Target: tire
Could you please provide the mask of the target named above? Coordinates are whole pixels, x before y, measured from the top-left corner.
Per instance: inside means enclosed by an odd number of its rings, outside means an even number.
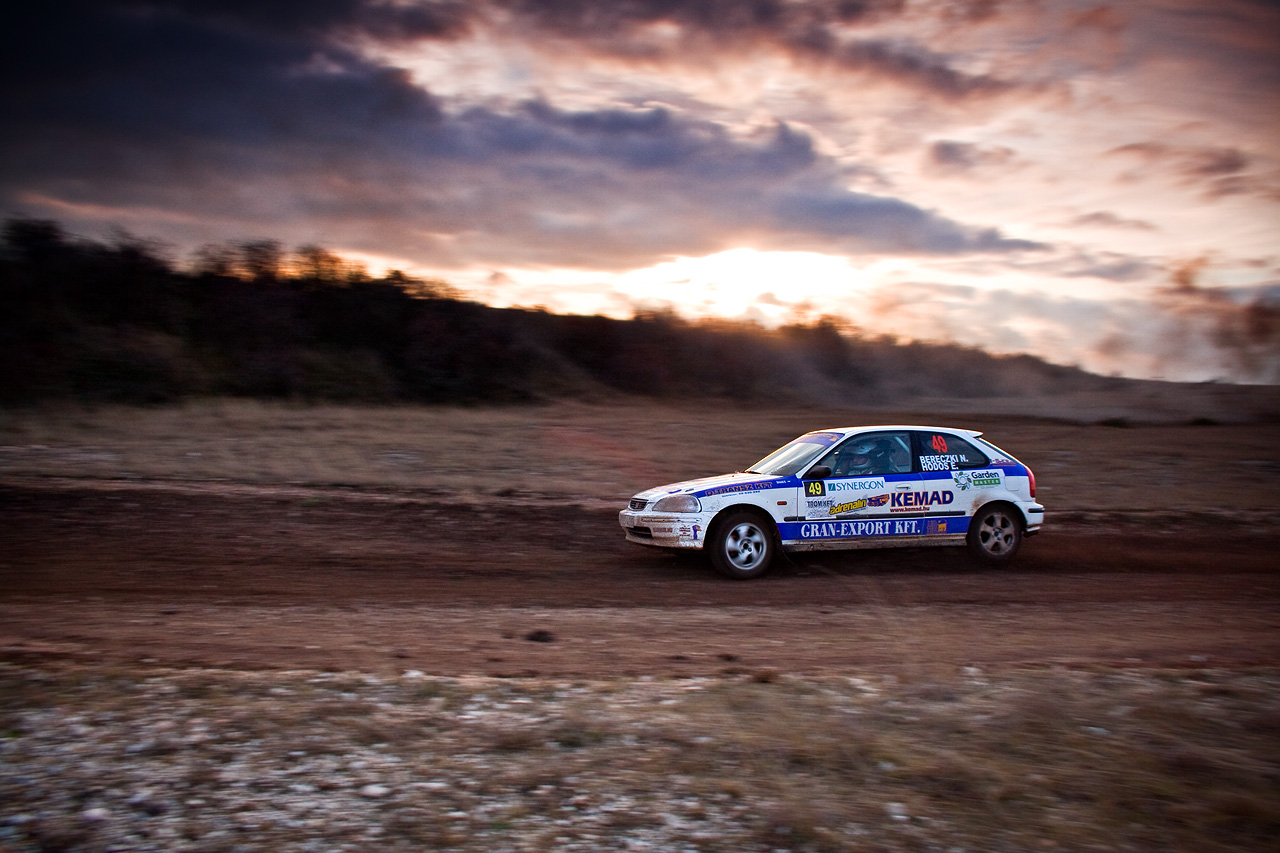
[[[716,525],[710,546],[710,559],[715,569],[722,574],[733,579],[744,580],[760,576],[769,568],[776,550],[774,531],[771,523],[762,520],[760,516],[750,512],[742,511],[729,514]]]
[[[992,503],[982,507],[972,518],[967,536],[967,543],[971,554],[984,564],[1002,566],[1011,562],[1019,549],[1023,538],[1023,519],[1015,508],[1007,503]]]

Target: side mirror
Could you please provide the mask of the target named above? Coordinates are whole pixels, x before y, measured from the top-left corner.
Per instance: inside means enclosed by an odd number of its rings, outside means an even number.
[[[825,479],[830,477],[832,472],[830,466],[816,466],[807,472],[802,479],[809,480]]]

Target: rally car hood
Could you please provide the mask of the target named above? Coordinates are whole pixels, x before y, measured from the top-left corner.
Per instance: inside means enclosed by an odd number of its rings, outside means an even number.
[[[691,494],[701,498],[740,491],[754,491],[770,487],[786,478],[743,472],[726,474],[674,483],[654,488],[636,495],[636,497],[649,501],[673,494]]]

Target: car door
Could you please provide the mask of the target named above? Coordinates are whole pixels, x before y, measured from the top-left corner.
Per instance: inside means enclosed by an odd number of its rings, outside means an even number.
[[[975,508],[984,502],[983,497],[993,486],[1000,487],[1002,472],[989,470],[990,458],[975,445],[959,435],[940,431],[918,431],[915,435],[918,467],[921,472],[920,489],[922,536],[953,536],[967,531],[969,519]]]
[[[919,490],[920,474],[913,472],[911,434],[904,430],[886,430],[857,434],[846,439],[823,456],[802,475],[797,502],[802,514],[797,536],[801,540],[829,540],[834,546],[846,540],[850,547],[911,535],[919,535],[915,524],[902,524],[899,517]]]

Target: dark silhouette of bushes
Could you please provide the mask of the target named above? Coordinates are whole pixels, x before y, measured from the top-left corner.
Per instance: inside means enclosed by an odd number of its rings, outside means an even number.
[[[6,223],[0,253],[0,402],[11,404],[58,398],[153,403],[209,394],[311,400],[450,403],[512,402],[606,393],[672,398],[765,399],[846,403],[928,394],[989,396],[1095,387],[1107,380],[1024,356],[1004,359],[964,347],[913,343],[863,336],[832,318],[770,330],[744,322],[682,320],[670,312],[643,313],[630,320],[495,308],[462,300],[443,283],[414,279],[396,271],[375,279],[323,248],[308,245],[290,256],[273,240],[207,247],[197,254],[193,270],[180,269],[155,246],[127,236],[110,245],[74,238],[50,220],[12,219]]]

